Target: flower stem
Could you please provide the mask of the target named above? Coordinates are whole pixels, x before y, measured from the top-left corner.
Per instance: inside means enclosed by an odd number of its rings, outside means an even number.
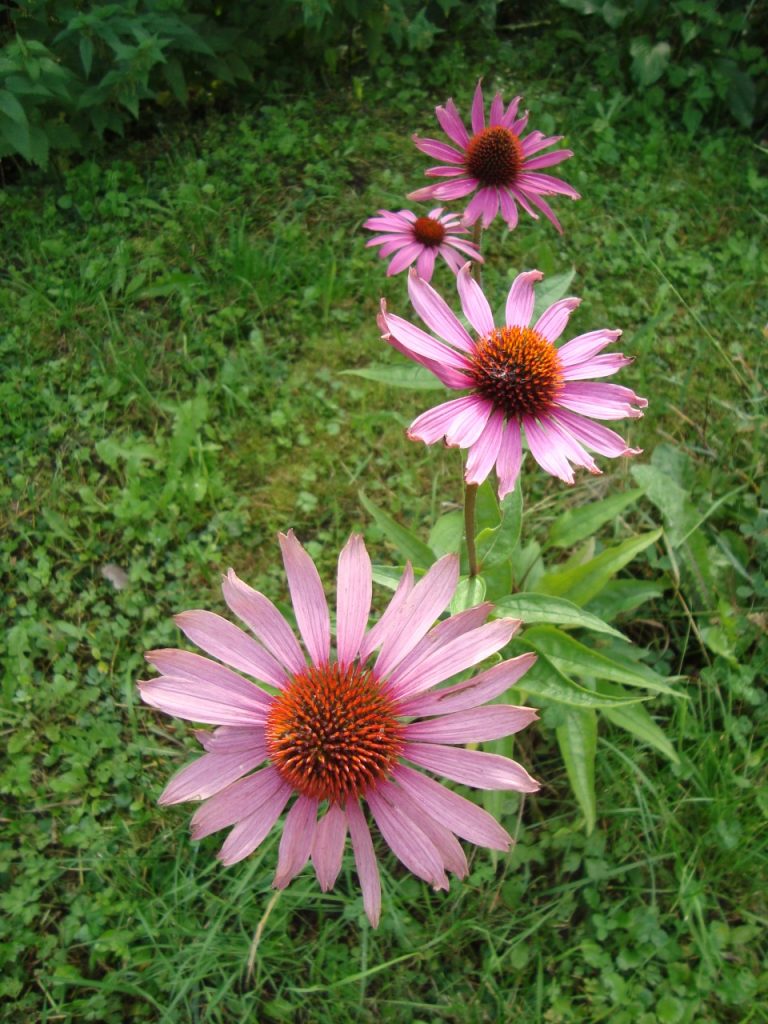
[[[475,541],[475,515],[476,497],[478,488],[478,484],[466,484],[465,491],[465,505],[464,510],[466,542],[468,557],[470,578],[476,577],[479,571]]]

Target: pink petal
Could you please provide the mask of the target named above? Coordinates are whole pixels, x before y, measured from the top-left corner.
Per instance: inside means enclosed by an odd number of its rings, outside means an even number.
[[[574,337],[558,349],[558,356],[563,367],[575,366],[591,358],[608,345],[618,340],[622,333],[620,330],[597,330]]]
[[[311,855],[317,819],[318,800],[300,795],[287,814],[279,847],[277,870],[273,884],[275,888],[284,889],[303,868]]]
[[[482,217],[483,227],[488,228],[499,208],[501,190],[489,186],[480,188],[469,204],[464,214],[464,221],[468,224],[472,224]]]
[[[496,470],[498,478],[498,495],[500,501],[514,489],[520,471],[522,460],[522,441],[519,423],[515,420],[508,420],[501,443],[496,463]]]
[[[204,610],[190,610],[177,615],[173,619],[187,637],[209,654],[232,666],[276,687],[284,686],[286,679],[285,669],[255,640],[238,627],[218,614]]]
[[[269,705],[263,699],[267,696],[256,689],[255,685],[241,679],[236,687],[232,681],[225,685],[216,681],[206,682],[164,676],[158,679],[139,683],[140,696],[144,702],[171,715],[191,721],[219,725],[264,725]]]
[[[627,357],[620,353],[605,353],[591,358],[581,363],[565,368],[564,380],[581,380],[596,377],[603,377],[612,375],[630,364],[634,361],[631,357]]]
[[[464,150],[467,146],[469,139],[467,132],[455,106],[452,99],[448,99],[445,108],[438,106],[435,111],[438,120],[445,133],[459,146]]]
[[[245,693],[243,686],[247,687],[249,701],[255,700],[267,706],[271,703],[272,699],[266,692],[231,670],[198,654],[177,649],[161,649],[148,652],[145,656],[148,662],[158,669],[163,675],[206,685],[210,684],[215,686],[232,688],[237,691]]]
[[[560,441],[561,449],[569,460],[576,465],[584,467],[590,472],[598,476],[601,472],[591,457],[573,436],[558,421],[557,414],[541,417],[541,423],[548,430],[557,435]]]
[[[322,584],[314,563],[291,530],[287,535],[281,533],[279,537],[290,592],[299,630],[314,665],[325,664],[330,658],[330,617]]]
[[[201,839],[219,830],[242,820],[251,815],[268,800],[277,794],[285,792],[285,800],[290,795],[291,789],[282,779],[274,767],[268,766],[245,778],[238,780],[206,801],[194,814],[191,821],[191,833],[193,839]]]
[[[195,730],[195,736],[207,752],[220,754],[248,753],[257,749],[264,741],[264,728],[256,726],[239,727],[221,726],[212,731],[206,730]]]
[[[501,215],[510,230],[514,230],[517,226],[518,222],[518,212],[516,203],[512,194],[507,188],[501,187],[498,190],[499,205]]]
[[[451,165],[437,165],[426,170],[425,175],[429,177],[456,178],[467,172],[463,167]]]
[[[481,83],[481,78],[477,83],[473,99],[471,111],[471,120],[473,133],[477,134],[485,128],[484,105],[484,101]]]
[[[430,743],[464,744],[489,741],[502,738],[521,730],[539,717],[534,708],[493,705],[446,715],[441,717],[409,724],[405,726],[403,735],[406,740]]]
[[[213,795],[243,776],[265,760],[267,755],[265,739],[263,733],[260,742],[252,748],[250,753],[239,752],[223,754],[207,753],[184,767],[173,776],[158,799],[158,803],[163,806],[191,800],[203,800]]]
[[[432,818],[440,821],[455,834],[477,845],[507,852],[512,843],[511,837],[491,815],[468,800],[404,764],[398,764],[393,774],[398,784],[416,800]]]
[[[600,454],[610,457],[615,457],[640,454],[641,449],[628,448],[625,440],[617,433],[599,424],[562,409],[558,409],[553,415],[581,442]]]
[[[532,314],[535,301],[534,284],[542,279],[544,275],[539,270],[532,270],[518,275],[513,282],[508,294],[506,302],[505,321],[508,326],[528,327]]]
[[[425,247],[419,255],[417,259],[416,268],[419,276],[426,282],[431,279],[438,250],[433,247]]]
[[[413,588],[414,578],[411,564],[407,563],[394,595],[379,620],[368,632],[361,643],[359,655],[361,662],[365,662],[374,650],[385,641],[393,622],[397,620],[400,609]]]
[[[536,660],[536,656],[530,652],[499,663],[473,678],[439,690],[434,690],[409,698],[399,706],[398,713],[405,717],[413,717],[462,711],[482,705],[505,692],[520,679]]]
[[[383,679],[403,660],[423,637],[427,630],[448,605],[456,589],[459,572],[458,558],[454,555],[446,555],[435,563],[415,586],[394,617],[374,667],[377,678]]]
[[[397,671],[398,676],[411,671],[424,659],[432,655],[451,641],[479,627],[485,622],[494,606],[489,602],[484,602],[441,621],[432,629],[425,636],[399,665]]]
[[[341,868],[347,829],[347,822],[344,813],[338,805],[332,803],[326,813],[317,824],[314,836],[311,856],[321,890],[325,892],[332,890]]]
[[[218,858],[223,864],[228,866],[240,861],[252,853],[268,835],[277,821],[291,794],[291,788],[281,781],[281,787],[266,799],[260,807],[238,822],[227,837],[218,854]]]
[[[445,239],[443,244],[450,246],[470,257],[471,260],[475,262],[484,263],[484,260],[476,246],[470,242],[450,236]]]
[[[565,182],[549,175],[526,171],[518,177],[516,184],[527,192],[545,195],[557,194],[564,195],[576,200],[581,198],[580,194],[571,186]]]
[[[500,755],[435,744],[407,743],[402,756],[428,770],[443,774],[446,778],[480,789],[516,790],[522,792],[537,792],[539,785],[520,764]]]
[[[480,484],[486,479],[497,459],[500,449],[504,424],[504,413],[500,410],[495,410],[490,417],[482,434],[478,440],[469,450],[465,472],[465,479],[467,483]]]
[[[382,836],[395,855],[412,873],[433,885],[437,889],[448,889],[448,881],[445,875],[442,860],[434,845],[420,828],[387,802],[377,791],[373,790],[367,794],[367,802]]]
[[[380,918],[381,906],[381,887],[376,857],[367,823],[356,799],[351,799],[346,804],[345,811],[359,879],[363,895],[364,909],[373,928],[377,927]]]
[[[531,417],[526,415],[522,418],[530,451],[534,458],[545,471],[569,484],[574,482],[573,472],[569,463],[560,438]]]
[[[547,202],[539,195],[533,192],[529,192],[525,194],[530,203],[537,207],[553,225],[561,235],[563,232],[562,225]],[[537,215],[533,213],[533,217],[537,219]],[[520,196],[524,194],[521,189]]]
[[[337,584],[337,655],[340,666],[344,669],[357,655],[367,626],[372,597],[372,571],[371,562],[361,535],[352,535],[339,556]]]
[[[647,407],[647,400],[638,396],[628,388],[613,384],[585,382],[566,382],[557,396],[557,405],[577,413],[600,419],[638,418],[642,416],[641,409]]]
[[[306,667],[304,655],[290,627],[283,616],[269,599],[240,580],[231,568],[222,584],[223,596],[228,606],[254,633],[272,655],[293,674],[301,673]]]
[[[494,127],[502,125],[504,114],[504,104],[501,94],[497,92],[494,96],[491,105],[489,123],[491,127]]]
[[[537,214],[530,204],[528,196],[521,190],[514,186],[510,186],[510,192],[523,209],[534,219],[539,219]]]
[[[424,198],[435,198],[443,200],[454,200],[464,197],[476,189],[478,185],[477,179],[465,177],[439,183],[429,187],[429,196],[427,196],[427,189],[423,189],[407,194],[409,198],[419,199]]]
[[[408,437],[413,440],[420,440],[427,444],[433,444],[447,434],[457,420],[463,425],[480,421],[480,431],[492,408],[491,404],[472,395],[466,395],[441,404],[428,410],[415,419],[408,429]],[[454,445],[459,442],[453,440]]]
[[[452,345],[471,355],[475,349],[475,345],[467,331],[442,297],[428,284],[411,271],[408,281],[408,291],[411,302],[416,312],[431,330]]]
[[[393,314],[384,314],[387,327],[394,337],[410,351],[420,356],[448,366],[452,369],[465,372],[471,370],[472,365],[466,357],[448,346],[445,342],[436,339],[411,323]]]
[[[470,448],[480,438],[493,411],[493,404],[488,400],[473,395],[469,397],[474,400],[472,405],[467,407],[462,413],[455,418],[446,433],[446,444],[450,446],[457,446],[461,448]]]
[[[401,815],[410,833],[417,829],[423,832],[437,854],[444,869],[453,872],[458,878],[464,878],[468,873],[468,866],[465,854],[453,833],[423,810],[420,804],[410,794],[400,787],[390,782],[384,782],[378,787],[377,792],[384,797],[397,814]]]
[[[516,96],[510,103],[502,118],[501,125],[504,127],[510,128],[514,123],[518,108],[522,98],[521,96]]]
[[[402,247],[393,258],[390,263],[387,270],[387,275],[392,276],[403,271],[413,263],[418,257],[423,249],[422,243],[416,242],[412,242]]]
[[[524,168],[526,173],[536,169],[551,166],[559,163],[573,156],[573,151],[566,149],[562,149],[553,151],[549,153],[533,159],[526,159],[524,163]]]
[[[459,164],[463,163],[464,158],[463,153],[448,144],[435,140],[427,138],[422,138],[414,133],[412,140],[418,149],[430,156],[447,163],[455,163]]]
[[[494,329],[493,316],[488,302],[481,288],[471,276],[469,263],[462,268],[457,277],[457,284],[463,311],[472,326],[479,335],[483,336],[491,333]]]
[[[552,343],[556,342],[566,327],[571,313],[580,305],[581,299],[570,297],[558,301],[548,307],[537,320],[533,329]]]
[[[539,131],[533,131],[521,141],[523,153],[524,156],[527,157],[562,140],[563,136],[554,136],[548,137]]]

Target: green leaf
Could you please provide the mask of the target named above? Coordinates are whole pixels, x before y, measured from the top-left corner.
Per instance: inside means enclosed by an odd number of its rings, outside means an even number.
[[[664,580],[648,581],[622,578],[609,581],[598,596],[588,603],[588,608],[591,613],[603,619],[613,620],[618,615],[633,611],[648,601],[653,600],[661,596],[668,585]]]
[[[428,544],[435,556],[440,557],[449,553],[458,553],[460,549],[464,526],[462,513],[458,510],[453,510],[438,518],[430,532]]]
[[[431,565],[435,559],[431,548],[412,533],[401,526],[391,517],[381,509],[360,490],[359,495],[361,503],[385,536],[405,558],[411,561],[414,566],[425,568]]]
[[[182,104],[186,104],[188,97],[188,92],[184,72],[180,61],[174,57],[170,57],[163,68],[163,73],[176,99]]]
[[[535,301],[532,322],[536,321],[541,314],[552,304],[568,295],[576,272],[573,266],[571,269],[560,273],[546,276],[535,288]]]
[[[25,110],[15,95],[6,89],[0,89],[0,110],[9,118],[18,125],[28,126],[28,119]]]
[[[90,76],[92,66],[94,51],[94,46],[92,38],[84,34],[80,36],[79,45],[79,49],[80,57],[86,79]]]
[[[628,506],[636,501],[643,493],[643,488],[635,488],[599,501],[588,502],[581,506],[568,509],[555,520],[550,528],[548,539],[549,544],[556,547],[570,547],[593,534],[605,523],[613,520]]]
[[[678,755],[665,733],[653,720],[643,704],[634,704],[617,707],[605,707],[602,712],[610,722],[634,735],[643,742],[653,747],[675,764],[679,763]],[[619,696],[627,694],[621,687],[601,680],[597,685],[598,692],[608,695]]]
[[[26,123],[22,124],[12,120],[6,116],[0,114],[0,140],[6,141],[10,146],[13,152],[18,153],[27,160],[32,160],[31,144],[29,127]]]
[[[553,626],[538,625],[526,630],[524,640],[537,651],[546,655],[555,666],[565,673],[587,676],[677,696],[676,691],[665,682],[662,677],[646,666],[623,659],[609,657],[590,648]]]
[[[486,583],[480,575],[473,577],[464,577],[460,578],[456,591],[450,605],[450,614],[453,615],[482,603],[486,593]]]
[[[381,383],[394,388],[424,390],[445,390],[444,385],[426,369],[419,365],[405,363],[401,365],[391,366],[387,364],[373,364],[365,368],[341,371],[341,375],[351,375]]]
[[[596,821],[595,765],[597,738],[597,719],[594,709],[577,709],[571,708],[566,711],[563,724],[556,729],[557,739],[572,789],[584,816],[587,835],[593,831]]]
[[[632,74],[636,82],[642,87],[646,87],[656,82],[662,75],[671,55],[671,48],[669,43],[663,41],[652,45],[647,35],[633,38],[630,45],[630,54],[633,58],[631,69]]]
[[[623,640],[623,634],[596,616],[583,610],[574,604],[564,599],[535,593],[520,593],[509,596],[497,601],[495,607],[495,614],[520,618],[525,625],[539,623],[554,624],[572,628],[582,628],[611,635]]]
[[[403,567],[393,567],[374,564],[372,567],[372,577],[374,582],[387,588],[392,591],[396,590],[404,571]]]
[[[522,488],[518,486],[515,490],[506,496],[501,503],[499,525],[494,528],[487,527],[478,533],[476,539],[478,555],[482,564],[492,566],[510,559],[518,544],[521,534],[523,509],[522,500]]]
[[[614,707],[627,704],[634,704],[649,699],[647,695],[619,699],[608,695],[599,693],[580,685],[564,673],[544,655],[539,654],[536,661],[519,682],[518,689],[534,699],[533,702],[554,703],[571,707],[592,708]],[[515,654],[528,652],[530,646],[522,641],[513,640],[511,646]]]
[[[580,606],[597,596],[610,579],[641,552],[660,538],[662,530],[657,530],[629,538],[618,545],[608,548],[585,564],[570,567],[564,570],[547,573],[538,580],[535,588],[537,592],[566,598]]]

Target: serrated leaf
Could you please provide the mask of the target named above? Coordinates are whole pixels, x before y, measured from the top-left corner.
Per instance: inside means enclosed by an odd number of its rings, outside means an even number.
[[[552,624],[573,628],[584,628],[595,632],[608,634],[620,639],[625,639],[621,633],[596,616],[582,609],[565,599],[534,593],[518,593],[499,600],[495,602],[495,614],[512,616],[523,620],[524,625],[541,623]]]
[[[549,530],[548,543],[556,547],[570,547],[593,534],[605,523],[613,520],[627,507],[636,501],[642,496],[644,490],[640,487],[598,501],[588,502],[582,506],[568,509],[555,520]]]
[[[595,651],[553,626],[535,626],[525,631],[525,642],[544,655],[561,671],[570,675],[583,675],[591,678],[607,680],[674,696],[679,696],[660,676],[648,667],[617,659]]]
[[[535,588],[537,592],[566,598],[576,604],[582,606],[599,594],[610,579],[647,547],[657,541],[663,532],[659,529],[654,531],[630,538],[618,545],[608,548],[585,564],[570,567],[564,570],[545,573],[537,582]]]
[[[390,516],[380,508],[361,490],[359,496],[361,503],[385,536],[405,558],[412,562],[414,566],[425,568],[431,565],[435,560],[434,555],[430,547],[409,531],[400,525]]]
[[[653,720],[643,704],[635,704],[619,707],[605,707],[602,712],[608,720],[619,727],[629,732],[643,742],[653,747],[674,763],[679,763],[679,758],[674,748],[664,732]],[[598,692],[608,695],[620,696],[626,692],[620,687],[600,680],[597,685]]]
[[[445,390],[444,385],[426,369],[419,365],[407,364],[392,366],[385,364],[373,364],[365,368],[340,371],[342,375],[349,375],[356,376],[395,388],[421,390]]]
[[[594,709],[579,709],[571,708],[566,711],[563,724],[556,729],[556,735],[570,784],[585,819],[586,831],[588,835],[593,831],[596,821],[595,764],[597,740],[597,718]]]
[[[15,95],[6,89],[0,89],[0,110],[12,121],[19,125],[28,126],[28,119],[25,110]]]

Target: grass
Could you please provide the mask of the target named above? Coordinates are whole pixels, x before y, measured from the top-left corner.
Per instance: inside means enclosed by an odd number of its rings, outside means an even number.
[[[244,863],[225,871],[214,859],[217,836],[193,846],[186,835],[189,810],[155,807],[162,782],[191,755],[191,730],[139,707],[134,686],[145,649],[179,642],[169,616],[184,607],[218,607],[217,579],[228,564],[275,598],[283,595],[274,533],[293,525],[329,577],[342,539],[362,528],[381,562],[397,558],[359,504],[359,488],[423,539],[436,516],[461,500],[456,454],[409,444],[402,431],[431,395],[383,387],[342,372],[386,359],[374,322],[379,295],[405,314],[405,290],[365,248],[361,223],[376,207],[396,207],[426,167],[407,135],[432,131],[431,107],[452,92],[465,109],[475,77],[490,68],[454,50],[424,69],[407,63],[364,81],[362,90],[300,95],[273,91],[262,104],[175,126],[49,177],[29,176],[0,196],[6,268],[0,279],[5,607],[3,712],[8,754],[3,766],[1,991],[8,1021],[388,1021],[682,1024],[760,1021],[768,1016],[765,962],[765,695],[759,686],[768,666],[764,354],[767,178],[749,138],[723,130],[691,141],[670,125],[643,119],[582,76],[566,81],[545,40],[532,38],[524,93],[543,131],[565,124],[576,155],[568,176],[586,198],[561,205],[565,236],[526,220],[512,237],[490,232],[487,287],[500,300],[512,270],[536,264],[548,275],[575,267],[574,290],[584,298],[573,332],[606,322],[623,326],[625,349],[638,358],[623,380],[652,401],[631,440],[647,449],[639,479],[628,465],[569,490],[526,468],[526,535],[543,540],[554,517],[641,480],[647,495],[630,515],[638,530],[664,524],[666,537],[636,566],[637,577],[661,582],[654,598],[620,620],[662,671],[683,675],[687,702],[660,697],[651,709],[678,753],[677,765],[603,721],[597,748],[598,827],[587,836],[557,752],[553,716],[526,739],[525,759],[546,786],[522,812],[513,794],[498,810],[519,841],[509,858],[473,853],[470,879],[436,895],[385,856],[385,913],[377,932],[366,927],[350,857],[334,893],[321,894],[307,871],[276,900],[269,890],[278,846],[274,837]],[[513,53],[502,45],[494,59],[498,84],[511,94]],[[114,588],[114,565],[127,574],[128,586]],[[621,523],[607,523],[602,537],[621,536]]]

